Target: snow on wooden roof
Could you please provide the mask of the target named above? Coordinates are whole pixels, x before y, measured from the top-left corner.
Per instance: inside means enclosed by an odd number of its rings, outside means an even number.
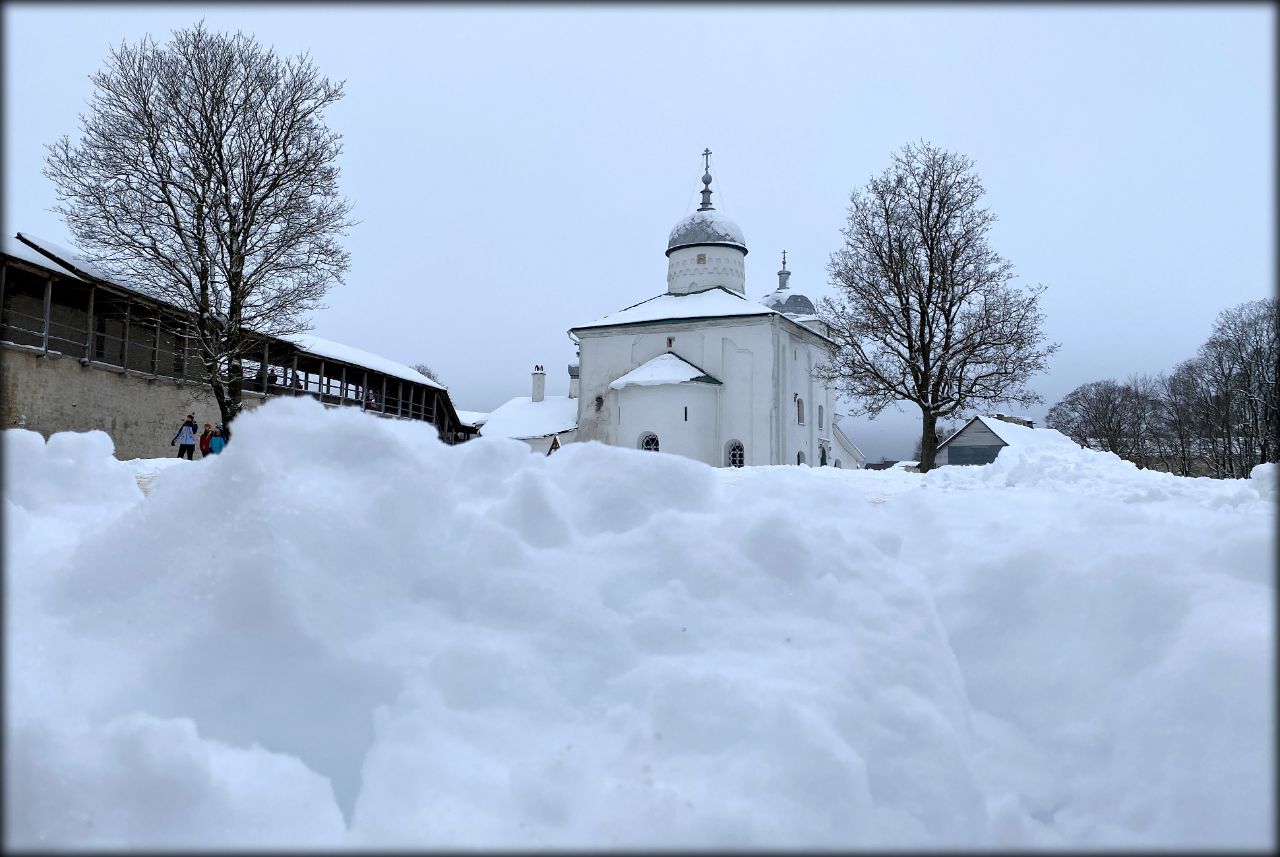
[[[576,429],[578,399],[565,396],[547,396],[540,402],[533,402],[531,397],[524,396],[511,399],[489,414],[480,431],[480,435],[486,437],[504,437],[518,439],[540,438]]]
[[[676,294],[664,293],[632,306],[585,324],[578,325],[570,330],[575,330],[659,321],[701,318],[762,316],[779,314],[772,309],[765,307],[723,287],[714,287],[703,291],[687,294]]]
[[[421,374],[407,366],[377,355],[349,346],[318,337],[308,333],[282,335],[279,338],[293,343],[305,352],[316,356],[329,358],[356,365],[415,383],[442,389],[447,389],[442,385]]]
[[[104,272],[75,251],[62,245],[20,231],[14,239],[5,237],[2,252],[19,259],[65,275],[83,279],[82,273],[117,286]],[[407,366],[369,352],[306,333],[280,335],[278,338],[294,344],[307,353],[356,365],[394,377],[443,390],[447,388]],[[151,299],[187,312],[186,308],[168,301],[146,296]]]
[[[99,267],[86,259],[78,252],[62,245],[27,233],[20,232],[16,234],[19,239],[33,246],[38,250],[51,256],[62,265],[78,273],[86,274],[90,277],[105,281],[112,282],[111,277]]]
[[[611,389],[620,390],[627,386],[653,386],[691,382],[706,383],[719,385],[721,382],[697,367],[668,351],[653,358],[608,384]]]
[[[16,237],[5,235],[1,249],[5,254],[37,267],[48,270],[63,276],[78,279],[83,279],[73,271],[34,249]]]
[[[1077,444],[1055,429],[1047,428],[1032,428],[989,416],[978,415],[973,417],[958,430],[939,444],[940,449],[962,433],[977,420],[1007,446],[1032,447],[1059,446],[1065,443],[1074,448],[1078,448]]]

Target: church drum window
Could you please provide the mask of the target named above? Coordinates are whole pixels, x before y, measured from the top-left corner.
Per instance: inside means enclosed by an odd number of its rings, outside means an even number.
[[[805,425],[804,406],[803,398],[796,398],[797,418],[797,424],[801,425]]]
[[[818,407],[818,428],[821,429],[824,427],[824,406],[820,405]]]
[[[659,440],[656,434],[647,431],[640,439],[639,448],[642,450],[659,452]]]

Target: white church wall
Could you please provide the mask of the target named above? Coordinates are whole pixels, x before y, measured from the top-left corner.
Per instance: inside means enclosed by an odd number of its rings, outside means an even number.
[[[629,386],[618,392],[618,445],[638,448],[644,435],[650,432],[658,437],[660,451],[680,455],[714,465],[719,463],[716,450],[718,386],[704,383],[687,383],[672,385],[648,386]]]
[[[720,338],[720,370],[724,388],[720,396],[719,465],[726,464],[727,445],[734,440],[743,443],[746,465],[762,465],[771,463],[769,417],[773,410],[770,396],[772,367],[768,359],[772,352],[758,330],[752,330],[750,335]]]
[[[578,416],[578,438],[631,447],[633,440],[618,425],[618,391],[611,390],[608,385],[637,366],[669,350],[719,380],[725,381],[722,340],[729,338],[737,349],[751,355],[751,367],[740,371],[766,379],[771,378],[772,366],[768,361],[773,352],[768,316],[750,320],[708,320],[636,326],[599,334],[584,332],[579,337],[581,394]],[[762,409],[766,414],[772,405],[768,397],[769,383],[757,384],[749,388],[751,414]],[[767,445],[767,416],[758,422],[752,417],[752,433],[765,429],[764,442],[754,438],[751,446]]]

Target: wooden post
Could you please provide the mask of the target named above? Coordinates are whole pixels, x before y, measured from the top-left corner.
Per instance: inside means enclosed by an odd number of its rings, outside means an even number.
[[[122,344],[122,353],[121,366],[127,370],[128,366],[128,356],[129,340],[131,313],[131,308],[132,304],[126,298],[126,313],[124,323],[124,332]]]
[[[84,359],[88,360],[92,359],[92,348],[95,337],[95,308],[96,286],[91,285],[89,294],[87,318],[88,322],[87,326],[88,330],[85,345]]]
[[[404,417],[404,382],[402,378],[398,383],[398,392],[397,415],[399,417]]]
[[[386,410],[387,377],[384,374],[382,382],[382,396],[380,404],[380,412],[385,414]]]
[[[347,366],[343,363],[341,377],[341,392],[339,405],[346,406],[348,397],[347,392]]]
[[[271,373],[269,359],[269,342],[264,340],[261,366],[263,382],[263,390],[264,398],[269,392]]]
[[[362,373],[361,396],[362,401],[361,406],[363,410],[368,410],[368,399],[369,395],[368,386],[368,373],[367,370]]]
[[[52,277],[46,278],[43,306],[43,317],[42,348],[44,352],[48,352],[50,326]]]
[[[160,334],[160,314],[157,310],[155,321],[155,325],[151,363],[152,373],[153,377],[158,377],[158,354]]]

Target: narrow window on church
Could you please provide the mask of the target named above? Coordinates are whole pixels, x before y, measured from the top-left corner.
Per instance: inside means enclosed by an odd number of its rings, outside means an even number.
[[[667,346],[669,349],[673,347],[674,339],[674,337],[667,337]]]
[[[701,264],[706,264],[706,258],[707,260],[706,254],[697,254],[696,260],[698,264],[703,265]]]
[[[686,405],[684,408],[684,421],[688,422],[688,409]]]
[[[797,412],[797,423],[803,426],[805,421],[804,416],[804,406],[803,399],[797,398],[796,402]]]
[[[818,410],[818,428],[821,429],[824,427],[824,407],[821,405],[819,405]]]
[[[731,441],[727,450],[727,463],[733,467],[743,467],[745,463],[745,449],[742,443],[738,441]]]

